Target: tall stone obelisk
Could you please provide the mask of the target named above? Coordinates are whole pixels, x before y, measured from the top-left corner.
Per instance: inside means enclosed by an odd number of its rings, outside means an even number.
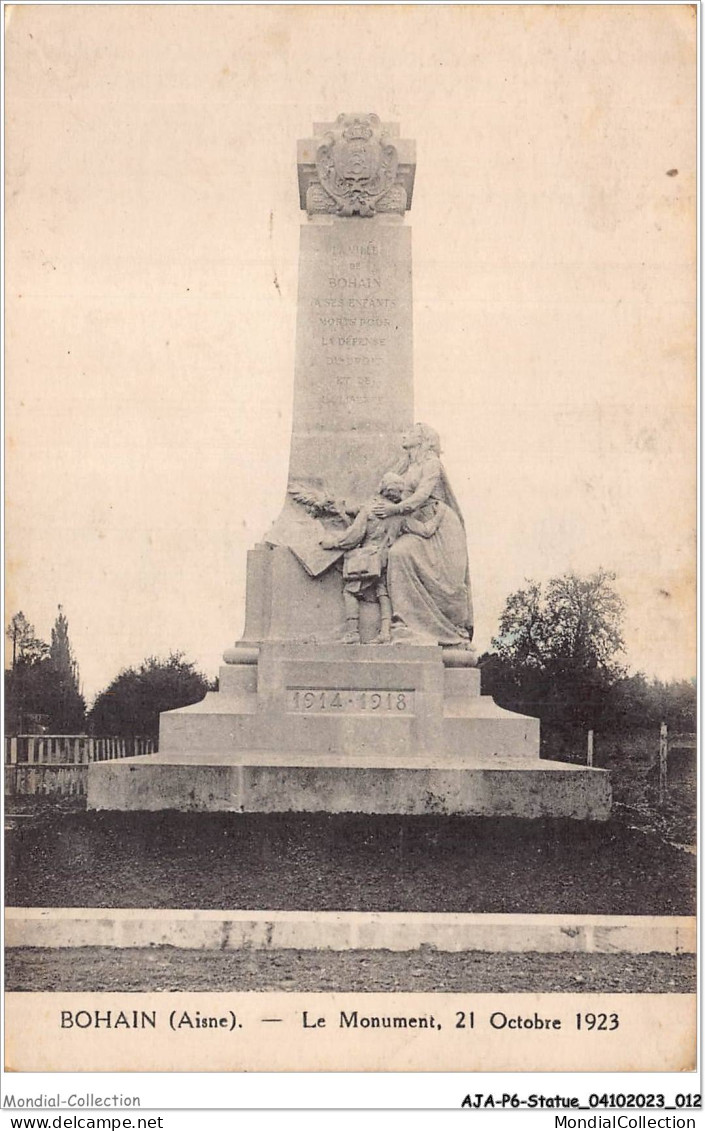
[[[398,140],[398,126],[380,123],[375,114],[347,114],[331,124],[314,124],[314,138],[298,142],[299,201],[309,216],[300,233],[299,285],[290,480],[319,476],[345,497],[365,495],[375,489],[377,476],[398,454],[400,433],[413,423],[412,307],[411,231],[403,219],[411,204],[415,163],[413,142]]]
[[[356,506],[376,489],[381,475],[399,457],[401,435],[413,422],[412,301],[411,229],[403,221],[411,205],[415,168],[415,143],[400,138],[398,125],[383,122],[373,113],[341,114],[334,123],[314,123],[313,138],[298,141],[299,203],[308,216],[301,228],[293,418],[289,478],[283,512],[248,559],[247,614],[243,643],[256,644],[266,640],[333,641],[342,635],[341,573],[333,569],[310,575],[293,556],[290,547],[306,539],[310,517],[290,493],[298,486]],[[366,634],[369,639],[377,630],[373,619],[365,609]]]

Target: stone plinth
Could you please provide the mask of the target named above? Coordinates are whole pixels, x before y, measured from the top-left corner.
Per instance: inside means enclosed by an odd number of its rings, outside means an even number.
[[[242,641],[257,646],[263,641],[308,640],[312,641],[343,639],[344,617],[341,574],[334,568],[314,578],[306,573],[287,547],[261,543],[247,553],[246,607],[245,624]],[[232,650],[225,655],[237,663],[237,650]]]
[[[480,696],[480,672],[472,667],[445,667],[443,649],[430,647],[273,643],[262,644],[257,664],[226,665],[221,671],[221,689],[197,704],[161,715],[160,751],[172,757],[247,751],[287,754],[328,755],[423,757],[431,764],[449,755],[466,761],[485,758],[539,758],[539,721],[500,709],[489,696]]]
[[[89,766],[88,807],[96,809],[169,809],[236,812],[435,813],[529,817],[555,816],[606,820],[611,805],[608,773],[539,759],[539,720],[505,711],[481,693],[479,670],[462,666],[464,656],[434,647],[265,643],[258,651],[241,649],[245,663],[224,666],[219,690],[197,704],[161,715],[160,753],[154,756]]]
[[[603,771],[535,759],[470,765],[451,759],[437,767],[403,764],[396,759],[376,759],[372,765],[350,755],[343,758],[278,758],[263,755],[204,757],[187,761],[166,754],[91,765],[88,780],[88,807],[94,809],[253,812],[295,812],[427,814],[459,814],[469,816],[558,817],[599,820],[608,819],[611,799],[608,773]]]

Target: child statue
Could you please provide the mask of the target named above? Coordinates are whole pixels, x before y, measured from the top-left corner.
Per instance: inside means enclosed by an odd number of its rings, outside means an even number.
[[[342,642],[349,644],[360,644],[359,602],[377,600],[380,607],[380,630],[372,644],[391,644],[391,626],[392,610],[386,582],[388,550],[399,535],[405,515],[394,515],[380,518],[374,514],[374,508],[384,501],[399,503],[403,497],[404,481],[400,475],[388,471],[381,480],[377,494],[363,503],[351,525],[341,534],[327,536],[319,541],[324,549],[345,549],[343,560],[344,597],[346,624],[346,632]]]

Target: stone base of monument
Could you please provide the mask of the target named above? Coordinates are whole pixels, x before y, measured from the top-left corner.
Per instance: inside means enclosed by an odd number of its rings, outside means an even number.
[[[88,808],[108,810],[159,810],[253,812],[297,812],[427,814],[455,814],[471,816],[557,817],[606,820],[610,811],[610,789],[607,773],[555,762],[519,759],[514,764],[464,764],[455,761],[438,768],[416,765],[374,765],[349,756],[338,760],[302,756],[297,758],[262,754],[250,755],[193,756],[191,760],[166,755],[96,764],[90,768],[88,779]]]
[[[468,654],[433,647],[272,643],[232,650],[245,661],[221,668],[220,689],[195,705],[161,715],[160,754],[89,766],[88,808],[105,810],[164,809],[205,811],[447,814],[608,819],[611,802],[609,775],[604,771],[539,759],[539,720],[503,710],[480,692],[480,671],[466,666]]]

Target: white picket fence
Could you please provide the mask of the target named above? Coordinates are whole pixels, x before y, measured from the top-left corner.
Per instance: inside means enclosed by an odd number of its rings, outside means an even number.
[[[19,735],[5,737],[5,788],[7,796],[33,795],[67,797],[83,797],[86,792],[87,767],[91,762],[113,760],[150,754],[156,751],[156,742],[149,738],[92,737],[84,735]]]

